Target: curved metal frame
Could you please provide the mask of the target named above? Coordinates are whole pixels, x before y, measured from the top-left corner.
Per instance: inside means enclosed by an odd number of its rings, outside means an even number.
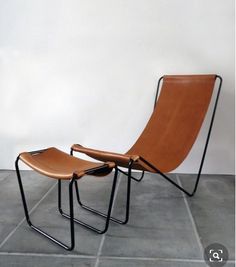
[[[138,178],[136,178],[131,175],[131,177],[130,178],[135,181],[137,182],[141,182],[144,176],[145,172],[146,171],[142,171],[142,173],[140,177]],[[130,175],[126,172],[120,169],[118,170],[123,174],[127,176],[128,176]]]
[[[115,171],[112,186],[107,214],[102,214],[106,219],[104,229],[101,230],[75,218],[74,218],[73,195],[73,187],[74,183],[77,196],[78,202],[79,200],[78,186],[77,183],[78,178],[76,174],[73,174],[69,184],[69,214],[63,212],[61,205],[61,181],[62,180],[58,179],[58,208],[61,215],[66,218],[70,220],[70,245],[67,245],[39,228],[31,222],[29,214],[26,200],[20,172],[19,168],[19,164],[20,157],[18,156],[15,162],[15,167],[18,181],[26,220],[29,226],[38,233],[42,235],[51,241],[63,248],[69,251],[73,250],[75,245],[74,222],[79,224],[99,234],[105,233],[108,229],[110,220],[120,223],[120,221],[115,219],[116,218],[111,217],[111,213],[113,205],[114,197],[116,186],[118,174],[118,169],[119,168],[115,167]],[[129,200],[127,199],[128,207],[126,215],[126,219],[128,222],[129,210]],[[91,175],[96,171],[92,169],[89,172],[89,169],[86,173]],[[40,153],[45,150],[35,151],[29,153],[33,154]],[[129,193],[127,193],[127,198],[130,196],[130,181],[129,184]]]
[[[119,172],[123,173],[128,177],[127,180],[126,202],[125,218],[122,220],[116,218],[108,215],[112,215],[110,213],[106,214],[95,209],[86,205],[82,202],[80,197],[79,192],[77,181],[75,183],[75,187],[76,191],[77,199],[78,204],[84,209],[92,213],[102,217],[105,218],[106,218],[106,223],[110,220],[119,224],[127,224],[127,223],[129,219],[130,201],[131,185],[131,179],[137,179],[133,177],[132,176],[132,166],[134,162],[131,158],[128,165],[128,173],[123,172],[123,171],[118,168],[116,168],[117,172]],[[70,154],[73,155],[73,149],[71,149]],[[81,222],[79,222],[77,223],[81,224]],[[89,227],[91,230],[95,230],[93,229],[92,229]],[[67,218],[69,217],[67,216],[66,216]],[[77,222],[76,220],[74,221]],[[83,222],[82,225],[84,224]]]
[[[88,224],[82,221],[75,218],[73,219],[75,223],[79,224],[86,228],[91,230],[99,234],[101,234],[105,233],[108,229],[110,220],[112,220],[114,221],[112,217],[111,218],[111,213],[113,204],[114,196],[116,185],[118,173],[118,169],[116,168],[113,181],[112,188],[111,192],[110,197],[109,205],[107,214],[104,214],[104,216],[102,216],[106,218],[104,229],[99,229]],[[71,220],[71,216],[63,211],[61,205],[61,180],[58,180],[58,209],[61,215],[66,218]],[[77,181],[75,181],[75,188],[78,202],[80,205],[79,198],[79,194]],[[85,206],[84,208],[88,210],[89,207]]]
[[[71,240],[70,241],[70,245],[67,245],[55,238],[50,235],[34,225],[32,223],[30,219],[26,200],[22,182],[18,164],[20,158],[18,156],[15,162],[16,173],[17,175],[20,191],[23,205],[25,214],[26,220],[29,226],[34,230],[45,237],[58,245],[63,248],[69,251],[73,250],[75,244],[74,231],[74,222],[73,217],[74,219],[73,200],[73,185],[75,181],[75,177],[73,176],[69,184],[69,202],[70,222],[70,236]]]

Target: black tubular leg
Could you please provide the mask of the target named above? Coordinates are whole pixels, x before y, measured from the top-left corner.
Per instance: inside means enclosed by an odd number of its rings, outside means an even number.
[[[30,227],[37,232],[47,238],[61,247],[65,249],[70,251],[73,250],[75,242],[74,241],[74,230],[73,211],[73,187],[74,179],[71,180],[69,186],[69,202],[70,214],[72,219],[70,221],[71,243],[70,246],[68,246],[50,235],[39,228],[33,225],[30,219],[28,211],[27,203],[25,197],[23,186],[21,179],[21,177],[18,164],[19,160],[19,157],[17,157],[15,164],[16,172],[20,190],[22,200],[25,214],[26,220]]]
[[[143,181],[142,180],[144,176],[145,172],[146,171],[142,171],[142,173],[140,177],[141,178],[136,178],[131,175],[131,179],[137,182]],[[120,172],[127,176],[128,176],[128,173],[120,169],[119,170]]]
[[[146,171],[142,171],[141,177],[140,178],[136,178],[131,176],[131,179],[135,180],[137,182],[143,181],[142,180],[144,176],[145,172]]]
[[[73,178],[70,183],[69,186],[69,205],[70,217],[70,221],[71,237],[71,246],[73,250],[75,244],[74,231],[74,217],[73,200],[73,184],[75,180],[74,178]]]
[[[170,178],[159,170],[154,166],[143,158],[141,157],[140,156],[140,160],[144,161],[143,162],[154,170],[155,170],[155,172],[159,174],[173,185],[190,197],[191,197],[195,194],[200,177],[200,173],[198,173],[197,181],[195,183],[194,190],[191,192],[189,192],[176,183]]]
[[[127,194],[126,209],[126,218],[123,224],[126,224],[128,222],[129,218],[130,202],[130,198],[131,186],[131,182],[132,170],[133,160],[130,160],[128,170],[127,186]]]
[[[74,221],[75,222],[85,227],[86,228],[91,230],[99,234],[103,234],[104,233],[108,230],[109,224],[111,217],[111,213],[113,205],[115,191],[117,180],[118,174],[118,170],[116,167],[115,172],[112,187],[111,192],[108,210],[107,214],[104,216],[102,216],[106,218],[104,229],[101,230],[90,225],[82,221],[75,218],[73,219]],[[58,180],[58,207],[59,211],[63,217],[70,219],[71,219],[71,216],[63,212],[62,208],[61,207],[61,182],[62,181]],[[82,207],[94,213],[95,213],[94,210],[86,206],[82,206],[83,205],[80,201],[78,189],[77,181],[75,181],[75,185],[77,197],[79,203]]]
[[[158,82],[157,87],[155,98],[154,104],[154,108],[155,110],[157,100],[159,93],[160,86],[162,79],[163,81],[164,76],[160,77],[162,78],[159,78]]]
[[[125,219],[123,220],[118,219],[114,217],[110,216],[109,219],[110,220],[119,224],[125,224],[128,222],[129,218],[130,201],[131,185],[131,179],[132,166],[133,162],[132,159],[129,163],[128,175],[127,182],[127,187],[126,200],[126,204]],[[80,198],[78,186],[76,182],[75,181],[75,186],[76,190],[77,198],[79,205],[86,210],[91,212],[96,215],[106,218],[108,221],[108,214],[103,213],[88,206],[83,204]],[[116,170],[120,171],[120,169],[118,169]]]
[[[28,226],[32,226],[32,224],[29,217],[28,209],[25,197],[23,186],[21,179],[21,177],[18,164],[19,160],[19,158],[18,156],[15,162],[15,166],[18,182],[20,190],[22,201],[24,209],[24,211],[27,223],[30,225]]]
[[[207,150],[213,125],[216,111],[219,98],[223,79],[219,76],[217,76],[215,77],[219,79],[219,84],[214,106],[210,123],[208,132],[204,149],[203,154],[200,165],[198,174],[194,188],[190,196],[194,196],[195,192],[196,193],[200,178],[202,169],[204,163],[205,157]]]

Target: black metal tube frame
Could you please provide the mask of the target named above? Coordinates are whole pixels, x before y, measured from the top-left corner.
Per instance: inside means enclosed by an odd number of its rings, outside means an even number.
[[[100,213],[104,215],[102,216],[101,214],[101,216],[106,218],[105,225],[104,229],[99,229],[88,224],[82,221],[75,218],[74,217],[74,222],[78,224],[99,234],[101,234],[105,233],[108,229],[110,220],[116,221],[112,216],[111,218],[111,213],[113,205],[114,197],[116,186],[118,174],[118,170],[119,169],[115,168],[115,172],[112,186],[109,204],[108,210],[107,214]],[[61,180],[58,180],[58,207],[60,214],[64,217],[68,219],[71,219],[70,215],[64,212],[63,211],[61,205]],[[77,181],[75,181],[75,187],[77,199],[79,204],[85,209],[97,214],[98,213],[92,211],[94,210],[84,205],[80,202],[79,191]]]
[[[116,186],[119,168],[115,167],[115,171],[112,186],[107,214],[100,213],[99,215],[106,218],[105,227],[101,230],[94,227],[86,223],[74,218],[73,195],[73,187],[74,183],[78,202],[80,203],[78,187],[77,181],[78,177],[75,173],[69,183],[69,214],[63,212],[61,205],[61,181],[62,180],[58,179],[58,208],[61,215],[66,218],[70,220],[70,245],[67,245],[49,234],[45,232],[36,226],[31,222],[29,214],[23,186],[20,173],[19,166],[19,161],[20,157],[18,156],[15,162],[15,167],[21,195],[26,220],[29,226],[38,233],[42,235],[51,241],[55,243],[61,247],[69,251],[73,250],[75,245],[74,222],[79,224],[99,234],[105,233],[108,229],[110,220],[120,223],[124,223],[112,217],[111,218],[111,213],[113,205],[114,197]],[[128,197],[130,196],[130,189],[129,194],[127,192],[127,207],[128,205],[126,216],[128,222],[129,210],[129,201]],[[38,151],[28,152],[34,154],[40,153],[45,150],[40,150]],[[93,174],[97,170],[91,170],[86,173],[88,174]],[[130,188],[130,183],[128,183],[129,187]]]
[[[131,177],[130,178],[135,181],[138,182],[142,181],[143,177],[144,177],[145,171],[142,171],[141,176],[138,178],[136,178],[131,175]],[[119,168],[119,171],[125,175],[128,176],[130,175],[128,173],[124,171]]]
[[[121,220],[112,216],[109,212],[106,214],[93,208],[86,205],[82,202],[79,194],[79,190],[78,185],[76,180],[75,184],[76,194],[78,203],[82,208],[96,215],[106,218],[106,226],[104,230],[107,230],[109,224],[109,220],[119,224],[127,224],[127,223],[129,219],[130,203],[131,185],[131,180],[134,179],[138,181],[138,179],[134,178],[132,175],[132,167],[134,162],[131,158],[129,161],[128,168],[128,173],[125,172],[116,167],[117,175],[119,171],[127,176],[127,179],[126,201],[125,207],[126,207],[124,220]],[[106,231],[101,231],[92,227],[88,227],[88,225],[83,222],[79,221],[75,219],[74,221],[98,233],[103,233]],[[60,199],[58,200],[59,206],[59,210],[63,216],[65,215],[64,213],[60,211],[61,210]],[[73,149],[71,149],[70,154],[73,155]],[[143,172],[140,180],[140,182],[144,175],[144,172]],[[60,184],[57,190],[61,191]],[[65,217],[69,218],[68,217],[67,214]],[[60,193],[57,195],[60,196]]]
[[[15,164],[16,172],[20,190],[26,220],[29,226],[38,233],[55,243],[61,247],[69,251],[73,250],[75,244],[74,229],[74,222],[73,197],[73,185],[75,181],[75,177],[72,177],[69,184],[69,202],[70,222],[70,245],[66,245],[66,244],[53,237],[39,228],[32,224],[29,214],[26,200],[23,186],[20,173],[18,164],[20,157],[18,156],[15,162]]]

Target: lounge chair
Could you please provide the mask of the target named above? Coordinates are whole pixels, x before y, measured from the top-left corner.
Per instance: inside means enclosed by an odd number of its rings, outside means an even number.
[[[154,106],[154,110],[145,128],[135,143],[127,152],[123,154],[87,148],[79,144],[72,145],[71,150],[71,155],[75,152],[83,153],[93,158],[104,162],[109,161],[115,162],[117,166],[128,168],[128,174],[120,169],[118,170],[128,176],[127,185],[126,214],[126,219],[122,222],[127,224],[129,217],[129,209],[130,197],[131,179],[138,181],[142,181],[145,171],[159,174],[190,197],[194,195],[198,186],[214,120],[217,105],[222,83],[222,78],[217,75],[169,75],[159,78]],[[192,192],[188,191],[171,179],[166,173],[173,171],[183,162],[189,153],[199,133],[213,95],[214,87],[216,91],[209,127],[196,180]],[[105,217],[105,215],[83,204],[80,199],[79,203],[82,207],[94,213]],[[142,170],[141,177],[138,179],[132,176],[132,170]],[[215,81],[219,79],[218,86],[215,86]]]

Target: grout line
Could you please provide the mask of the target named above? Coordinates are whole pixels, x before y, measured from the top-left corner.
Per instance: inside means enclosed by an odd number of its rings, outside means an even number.
[[[69,254],[53,254],[39,253],[35,253],[13,252],[0,252],[0,255],[5,256],[17,256],[34,257],[44,257],[61,258],[77,258],[92,259],[96,259],[96,256],[91,255],[87,255]]]
[[[153,257],[129,257],[123,256],[125,257],[113,256],[103,256],[100,258],[105,259],[123,260],[129,260],[146,261],[162,261],[179,262],[185,262],[198,263],[202,263],[206,262],[204,260],[194,259],[187,259],[175,258],[171,258]]]
[[[66,258],[89,258],[93,259],[97,256],[81,255],[59,254],[53,254],[37,253],[33,253],[13,252],[0,252],[0,255],[9,256],[23,256],[30,257],[34,256],[43,257]],[[131,260],[146,261],[151,260],[153,261],[158,260],[167,261],[186,262],[204,262],[204,260],[190,259],[172,258],[172,259],[157,257],[129,257],[123,256],[125,257],[113,256],[101,256],[102,259],[106,259],[123,260]]]
[[[105,232],[102,236],[100,244],[98,250],[95,263],[94,267],[98,267],[101,253],[102,252],[102,248],[105,240]]]
[[[100,244],[98,250],[95,263],[94,267],[98,267],[100,258],[102,251],[102,250],[104,243],[106,234],[105,232],[102,236]],[[119,188],[121,182],[121,178],[119,175],[119,179],[116,190],[114,197],[112,209],[111,215],[112,217],[113,210],[115,203]]]
[[[196,224],[191,211],[185,194],[181,190],[181,192],[183,196],[184,200],[190,220],[192,224],[195,235],[196,238],[201,252],[204,253],[203,246],[201,242],[199,234],[197,228]],[[182,184],[178,175],[177,173],[176,175],[177,181],[180,186],[182,187]]]
[[[0,182],[4,181],[5,179],[11,175],[11,173],[7,173],[6,176],[2,176],[4,177],[0,179]]]
[[[159,261],[172,262],[176,262],[199,263],[205,263],[205,260],[196,259],[192,259],[172,258],[152,257],[130,257],[126,256],[122,257],[116,256],[101,256],[102,259],[119,260],[127,260],[144,261]],[[235,263],[235,261],[233,260],[227,260],[227,263]]]
[[[23,223],[25,220],[26,222],[25,216],[17,225],[7,236],[0,244],[0,250],[2,247],[8,240],[16,231]],[[49,189],[43,196],[34,206],[29,212],[29,216],[40,204],[48,195],[55,187],[58,184],[56,183],[52,185]]]
[[[154,257],[131,257],[125,256],[121,257],[117,256],[101,256],[102,259],[113,260],[125,260],[146,261],[156,261],[177,262],[198,263],[205,263],[205,261],[204,260],[192,259],[170,258]],[[90,255],[67,254],[55,254],[37,253],[33,253],[13,252],[0,252],[1,257],[2,256],[14,256],[33,257],[37,257],[66,258],[70,258],[91,259],[96,259],[96,256]],[[233,260],[228,260],[227,263],[235,263],[235,261]]]
[[[4,178],[1,178],[0,181],[1,182],[5,181],[11,174],[12,173],[8,173],[5,177],[4,175]],[[13,173],[15,172],[13,171],[12,171]],[[1,174],[1,169],[0,172]]]

